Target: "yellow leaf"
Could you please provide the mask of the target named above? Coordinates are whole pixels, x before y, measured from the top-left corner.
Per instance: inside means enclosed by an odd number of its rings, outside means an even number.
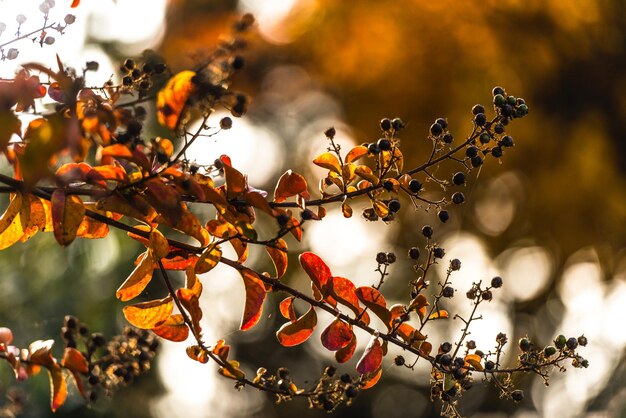
[[[161,232],[154,228],[150,233],[149,243],[149,247],[152,251],[155,259],[158,260],[165,257],[169,254],[169,244],[167,240]]]
[[[21,239],[28,227],[30,216],[30,205],[28,199],[24,199],[20,193],[16,193],[11,200],[9,206],[0,219],[0,250],[9,247]]]
[[[353,181],[355,177],[355,172],[356,168],[354,164],[352,163],[347,163],[342,166],[342,177],[343,179],[345,184],[347,184]]]
[[[123,309],[123,313],[128,322],[135,327],[143,329],[153,329],[165,322],[169,317],[173,309],[173,305],[172,298],[169,296],[163,299],[154,300],[124,307]]]
[[[197,261],[195,267],[195,274],[202,274],[207,272],[214,268],[219,262],[222,256],[222,252],[219,246],[211,245],[205,250]]]
[[[77,195],[67,195],[63,189],[58,189],[53,192],[51,199],[52,207],[52,214],[54,233],[56,239],[59,244],[63,246],[69,245],[75,238],[79,227],[84,217],[85,209],[81,200]]]
[[[313,163],[319,166],[335,172],[338,174],[341,174],[341,169],[339,161],[337,157],[333,154],[329,152],[325,152],[313,160]]]
[[[368,181],[375,185],[378,184],[379,180],[378,178],[372,171],[368,166],[360,165],[355,168],[355,174]]]
[[[180,72],[171,78],[167,83],[164,88],[159,91],[157,98],[157,102],[158,122],[172,131],[177,127],[185,106],[190,95],[195,91],[196,87],[192,80],[196,76],[195,72],[187,70]]]
[[[355,161],[368,153],[368,148],[364,146],[360,145],[351,149],[345,158],[345,162],[348,163]]]

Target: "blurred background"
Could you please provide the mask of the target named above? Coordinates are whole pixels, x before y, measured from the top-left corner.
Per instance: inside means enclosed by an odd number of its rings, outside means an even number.
[[[446,260],[435,273],[442,276],[448,259],[461,258],[462,268],[452,279],[460,296],[448,301],[447,310],[464,314],[470,307],[463,295],[473,282],[501,275],[505,282],[490,304],[480,306],[484,319],[473,324],[472,337],[485,352],[495,346],[495,335],[502,330],[513,342],[526,334],[539,346],[548,345],[556,334],[588,337],[589,345],[580,352],[590,361],[590,368],[555,372],[547,388],[536,376],[514,381],[527,393],[521,405],[499,399],[493,386],[477,384],[461,401],[459,409],[464,415],[479,417],[626,417],[626,224],[626,4],[620,0],[540,0],[426,1],[414,0],[341,2],[326,0],[83,0],[77,9],[69,9],[70,0],[58,1],[49,14],[61,20],[70,11],[77,21],[45,49],[27,41],[17,44],[18,59],[0,62],[0,77],[11,77],[20,62],[39,61],[50,64],[58,52],[64,62],[81,69],[86,61],[97,60],[101,67],[87,82],[97,84],[119,76],[119,63],[150,48],[163,56],[174,71],[192,67],[241,13],[252,12],[259,20],[246,57],[246,69],[235,77],[235,88],[252,96],[249,112],[229,131],[195,145],[189,152],[200,163],[210,163],[222,153],[228,154],[254,187],[272,191],[277,178],[289,167],[306,175],[313,193],[322,171],[309,162],[327,147],[322,131],[333,125],[344,148],[379,138],[378,121],[383,117],[401,117],[408,125],[401,135],[406,167],[416,167],[429,156],[428,126],[438,117],[446,117],[457,140],[471,133],[471,107],[478,102],[490,107],[492,86],[500,85],[529,104],[530,115],[507,128],[517,144],[499,161],[490,157],[480,171],[472,171],[465,191],[468,203],[450,208],[451,218],[444,226],[433,211],[412,210],[407,200],[396,223],[366,223],[355,204],[355,217],[344,220],[338,208],[330,207],[325,221],[308,225],[302,245],[290,240],[291,267],[285,281],[306,290],[308,280],[297,264],[296,254],[306,249],[320,254],[336,274],[351,278],[358,286],[377,283],[375,256],[378,251],[393,251],[399,256],[383,289],[389,303],[408,303],[409,281],[416,278],[405,251],[426,242],[419,232],[426,223],[435,229],[434,239],[446,249]],[[125,325],[114,291],[129,272],[140,247],[115,231],[105,240],[76,242],[66,249],[58,248],[52,236],[40,236],[0,253],[0,325],[13,328],[18,346],[39,338],[58,338],[63,316],[70,313],[111,336]],[[323,412],[308,410],[302,400],[276,406],[270,397],[247,388],[239,392],[210,365],[202,366],[186,358],[184,343],[164,343],[155,369],[134,385],[87,408],[75,393],[56,417],[314,417]],[[218,267],[203,278],[206,342],[226,339],[249,376],[261,365],[271,370],[287,365],[298,383],[317,377],[334,358],[319,344],[319,332],[300,348],[281,348],[273,334],[283,321],[276,307],[282,295],[270,295],[261,324],[247,334],[238,331],[244,290],[237,272]],[[360,395],[351,407],[341,406],[330,415],[380,418],[437,416],[439,406],[428,401],[429,368],[419,362],[415,371],[392,366],[395,350],[389,350],[380,384]],[[24,13],[36,26],[42,20],[37,2],[1,1],[0,18],[7,28],[0,36],[0,44],[11,38],[17,25],[13,17]],[[20,385],[30,397],[23,417],[48,417],[48,380],[42,375]],[[438,342],[459,338],[462,323],[451,320],[428,328],[429,339]],[[266,271],[273,267],[261,251],[251,251],[250,264]],[[0,370],[0,390],[5,391],[13,379],[6,367]],[[441,165],[438,174],[445,179],[460,167]],[[270,236],[277,226],[260,223],[259,230]],[[353,372],[358,354],[339,371]],[[361,350],[368,338],[358,333]],[[320,329],[331,318],[320,315]],[[428,192],[437,188],[423,178]]]

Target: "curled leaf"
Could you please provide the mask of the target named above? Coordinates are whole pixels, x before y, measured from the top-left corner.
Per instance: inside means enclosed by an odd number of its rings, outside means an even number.
[[[311,307],[308,311],[294,322],[290,322],[283,324],[279,330],[275,333],[280,344],[287,347],[294,346],[302,343],[310,337],[317,323],[317,316],[313,307]]]
[[[244,311],[241,324],[240,329],[245,331],[253,327],[259,320],[261,316],[263,305],[266,295],[265,287],[263,282],[256,273],[249,269],[245,269],[240,271],[245,286],[246,296]]]
[[[133,299],[141,293],[152,279],[155,261],[149,249],[141,255],[140,261],[129,276],[116,291],[116,297],[122,301],[127,301]]]
[[[368,148],[364,146],[360,145],[351,149],[348,153],[345,158],[345,163],[350,163],[355,161],[364,156],[368,154]]]
[[[292,296],[286,298],[280,302],[279,307],[280,312],[285,318],[290,320],[293,324],[297,319],[293,305],[294,298],[296,297]]]
[[[173,309],[173,305],[172,298],[169,296],[163,299],[154,300],[123,307],[123,313],[128,322],[135,327],[143,329],[153,329],[165,322],[169,317]]]
[[[376,288],[364,286],[356,289],[356,295],[361,302],[383,321],[386,326],[390,327],[391,319],[391,313],[386,306],[386,301],[383,295]]]
[[[193,360],[197,361],[203,364],[207,363],[209,360],[209,358],[205,351],[200,346],[196,345],[192,345],[192,346],[187,347],[186,352],[188,356],[189,357]]]
[[[326,284],[332,275],[330,269],[320,257],[311,252],[305,252],[298,257],[301,265],[317,289],[323,292]]]
[[[158,229],[154,229],[150,231],[149,240],[149,248],[151,249],[155,259],[159,260],[165,257],[169,254],[169,245],[168,241],[162,233]]]
[[[475,354],[469,354],[465,356],[465,362],[469,364],[475,369],[479,371],[483,371],[483,367],[481,363],[482,358],[479,355]]]
[[[352,332],[352,337],[349,343],[335,352],[335,358],[338,363],[344,363],[350,360],[354,353],[356,348],[357,342],[356,336]]]
[[[63,189],[58,189],[53,192],[51,197],[52,209],[52,215],[54,234],[57,241],[61,246],[67,246],[75,239],[78,229],[85,215],[85,209],[81,200],[77,195],[67,195]]]
[[[280,178],[274,192],[274,202],[281,202],[292,196],[300,196],[306,199],[310,197],[310,196],[307,190],[307,183],[303,176],[288,169]]]
[[[222,252],[219,246],[214,245],[210,245],[202,254],[195,264],[195,274],[202,274],[207,272],[214,268],[219,262],[222,256]]]
[[[67,386],[66,381],[61,368],[55,361],[48,368],[50,380],[51,390],[51,410],[54,412],[61,406],[63,405],[67,397]]]
[[[337,157],[333,154],[329,152],[325,152],[313,160],[313,163],[323,168],[336,172],[337,174],[341,174],[341,169],[339,161]]]
[[[185,323],[182,314],[174,314],[169,317],[166,321],[157,327],[152,329],[155,334],[167,340],[177,342],[184,341],[188,338],[189,332],[189,328]]]
[[[379,369],[371,373],[367,376],[364,377],[363,382],[361,385],[361,389],[364,390],[368,389],[374,386],[379,380],[382,374],[382,368],[379,368]]]
[[[274,246],[267,245],[265,248],[271,259],[275,267],[278,278],[282,277],[285,273],[287,269],[288,262],[287,249],[287,244],[283,239],[279,238],[274,244]]]
[[[383,350],[378,337],[372,336],[362,356],[359,360],[356,367],[356,368],[360,375],[365,375],[373,372],[380,368],[383,358]]]

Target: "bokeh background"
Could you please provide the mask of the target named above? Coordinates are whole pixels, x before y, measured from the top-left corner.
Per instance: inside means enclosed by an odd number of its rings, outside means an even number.
[[[408,124],[401,137],[407,166],[418,166],[430,153],[427,131],[434,118],[445,116],[457,139],[471,132],[471,107],[476,103],[490,104],[492,86],[501,85],[530,105],[530,116],[510,126],[516,145],[500,162],[490,157],[479,172],[473,172],[466,188],[467,204],[451,209],[452,219],[443,226],[432,211],[412,210],[406,201],[399,220],[390,225],[368,223],[358,216],[345,220],[334,207],[323,222],[308,227],[303,244],[289,243],[296,252],[309,248],[328,262],[334,272],[365,286],[377,282],[374,257],[378,251],[394,251],[399,256],[384,289],[390,303],[408,301],[408,283],[414,276],[405,250],[425,243],[419,232],[424,223],[434,225],[436,241],[445,248],[447,257],[462,259],[462,269],[452,279],[460,296],[476,281],[501,274],[506,284],[482,311],[484,319],[476,323],[472,336],[487,351],[501,330],[513,341],[526,334],[542,346],[558,334],[587,336],[590,342],[581,352],[590,362],[590,368],[555,372],[548,388],[534,376],[516,381],[526,392],[525,401],[516,405],[500,399],[490,385],[478,385],[461,401],[460,410],[470,417],[626,417],[626,128],[626,4],[620,0],[538,0],[436,1],[411,0],[342,2],[327,0],[84,0],[73,12],[78,20],[44,49],[27,41],[16,44],[20,54],[16,61],[0,61],[0,76],[11,77],[19,62],[38,61],[50,63],[57,52],[65,62],[81,69],[87,60],[99,60],[100,70],[87,81],[97,84],[118,76],[119,63],[150,48],[163,56],[174,70],[190,68],[242,12],[253,12],[259,21],[246,58],[246,70],[235,77],[235,87],[253,97],[249,113],[228,132],[198,144],[189,151],[199,163],[209,163],[225,152],[257,188],[272,190],[278,176],[288,168],[304,173],[312,186],[323,173],[309,162],[327,147],[322,132],[333,124],[344,147],[378,139],[381,117],[400,117]],[[120,304],[113,295],[140,249],[123,235],[114,232],[105,240],[77,242],[63,250],[47,235],[0,252],[0,324],[13,328],[17,343],[24,345],[36,338],[57,338],[64,314],[75,314],[95,329],[112,335],[124,325]],[[89,408],[76,395],[55,415],[61,417],[314,417],[323,413],[306,409],[304,401],[275,405],[270,397],[249,389],[238,392],[209,365],[202,366],[188,359],[181,344],[164,344],[155,369],[136,384]],[[273,334],[282,322],[276,309],[280,294],[269,298],[262,323],[250,333],[237,332],[244,290],[236,272],[218,267],[203,278],[206,341],[225,338],[249,375],[261,365],[269,369],[287,365],[298,382],[319,374],[332,359],[315,338],[297,349],[281,349]],[[350,417],[426,417],[436,415],[439,407],[428,402],[428,368],[421,364],[413,371],[393,367],[394,350],[386,357],[382,382],[359,396],[352,407],[340,407],[331,415]],[[23,13],[35,27],[42,20],[37,1],[2,0],[0,18],[7,26],[0,44],[14,36],[16,14]],[[48,416],[48,380],[42,375],[22,384],[29,397],[25,417]],[[427,331],[434,342],[459,336],[461,323],[451,320]],[[288,282],[305,289],[306,279],[293,256]],[[250,263],[263,270],[272,268],[262,252],[252,252]],[[464,297],[455,297],[446,307],[461,314],[470,308]],[[69,11],[69,1],[57,1],[50,14],[60,19]],[[0,391],[14,383],[6,367],[0,373]],[[438,173],[444,178],[459,167],[443,165]],[[271,235],[276,225],[262,223],[259,230]],[[354,360],[339,370],[351,371]]]

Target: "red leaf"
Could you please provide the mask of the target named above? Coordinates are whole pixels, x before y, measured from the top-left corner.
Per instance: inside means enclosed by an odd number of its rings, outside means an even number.
[[[311,252],[305,252],[300,255],[299,258],[300,263],[305,271],[308,275],[317,289],[325,296],[327,293],[325,289],[326,284],[332,275],[330,269],[319,256]]]
[[[265,287],[263,282],[256,273],[248,269],[240,270],[244,282],[246,293],[246,298],[243,316],[240,329],[245,331],[253,327],[260,320],[263,305],[266,295]]]
[[[376,315],[380,318],[387,327],[391,329],[390,322],[391,324],[391,314],[386,305],[386,301],[383,295],[376,289],[372,287],[363,286],[356,289],[356,294],[359,300]]]
[[[350,341],[347,345],[340,349],[335,352],[335,357],[338,363],[344,363],[350,360],[354,353],[356,348],[357,342],[356,336],[352,332],[352,337]]]
[[[293,296],[285,298],[283,301],[281,301],[279,305],[279,309],[281,313],[284,317],[292,322],[296,322],[297,319],[293,305],[295,297]]]
[[[51,409],[54,413],[61,405],[63,405],[67,397],[67,387],[66,383],[61,367],[54,361],[48,368],[50,378],[51,392]]]
[[[279,238],[274,244],[276,246],[267,246],[265,247],[275,266],[278,278],[282,277],[285,273],[287,269],[288,262],[287,249],[287,245],[284,240]]]
[[[71,371],[74,372],[85,374],[89,372],[88,363],[82,353],[75,348],[67,347],[65,350],[61,365]]]
[[[296,320],[296,322],[289,322],[284,324],[276,333],[277,338],[280,344],[288,347],[300,344],[307,340],[312,334],[317,322],[317,316],[313,307],[312,307],[305,314]]]
[[[347,346],[351,341],[354,334],[353,333],[351,325],[339,319],[336,319],[322,332],[321,337],[322,345],[330,351],[336,351]]]
[[[377,337],[372,336],[362,356],[358,362],[356,368],[359,373],[363,375],[371,373],[375,371],[380,368],[383,358],[383,349]]]
[[[155,334],[167,340],[177,342],[184,341],[188,338],[189,332],[189,328],[185,323],[182,314],[176,314],[170,316],[164,323],[157,327],[152,329]]]
[[[349,279],[341,277],[335,276],[329,279],[327,283],[327,287],[330,294],[335,300],[351,309],[358,317],[362,310],[359,304],[359,300],[356,294],[356,286]],[[365,321],[365,315],[363,315],[361,319]],[[367,321],[369,323],[369,316]]]
[[[298,195],[307,200],[310,196],[307,190],[307,183],[303,176],[288,169],[281,177],[278,182],[274,192],[274,201],[278,203],[283,201],[292,196]]]
[[[374,386],[379,380],[382,374],[382,368],[379,368],[377,371],[370,373],[370,375],[365,378],[360,386],[362,390],[365,390],[370,388]]]

